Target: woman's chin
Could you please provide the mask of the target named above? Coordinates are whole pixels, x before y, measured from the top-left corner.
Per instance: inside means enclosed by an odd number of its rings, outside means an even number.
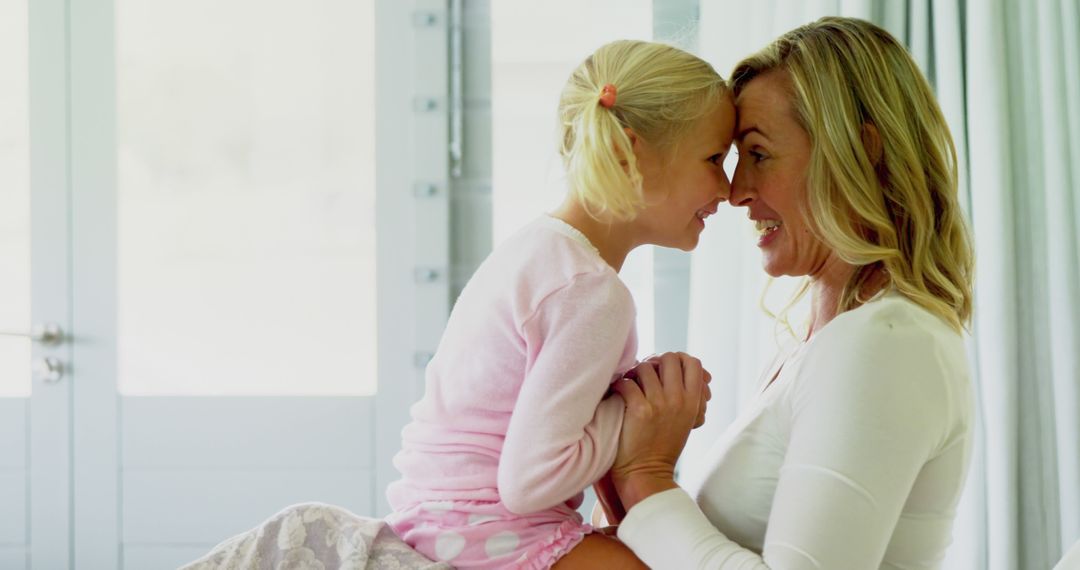
[[[790,274],[787,267],[777,259],[774,259],[769,256],[765,256],[762,263],[764,271],[772,278],[779,278]]]

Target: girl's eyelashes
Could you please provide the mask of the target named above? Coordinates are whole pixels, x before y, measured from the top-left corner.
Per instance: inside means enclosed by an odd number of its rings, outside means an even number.
[[[723,163],[725,155],[725,153],[718,153],[708,157],[707,161],[715,165],[719,165]]]

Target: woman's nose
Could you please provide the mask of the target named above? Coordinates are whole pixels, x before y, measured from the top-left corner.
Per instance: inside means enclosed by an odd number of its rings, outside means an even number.
[[[730,184],[729,203],[735,207],[746,207],[756,199],[756,194],[749,180],[744,168],[737,165]]]

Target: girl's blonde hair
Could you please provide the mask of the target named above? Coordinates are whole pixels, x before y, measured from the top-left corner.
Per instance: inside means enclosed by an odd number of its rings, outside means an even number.
[[[727,91],[726,83],[707,62],[675,47],[652,42],[621,40],[604,45],[591,55],[572,73],[561,95],[559,113],[562,131],[560,153],[563,158],[569,189],[593,216],[625,221],[634,218],[645,204],[642,188],[642,179],[626,128],[670,157],[679,141],[696,121],[713,110]],[[600,95],[606,84],[615,86],[615,103],[609,107],[600,106]]]
[[[810,137],[812,148],[807,177],[809,211],[805,213],[809,227],[844,261],[858,267],[840,297],[839,311],[847,311],[866,301],[860,294],[863,285],[879,267],[898,291],[961,330],[971,317],[974,253],[958,201],[957,156],[950,132],[931,88],[904,47],[888,32],[868,22],[849,18],[826,17],[788,32],[767,47],[737,64],[732,75],[732,89],[736,97],[755,77],[774,70],[785,70],[791,79],[793,108],[797,118]]]

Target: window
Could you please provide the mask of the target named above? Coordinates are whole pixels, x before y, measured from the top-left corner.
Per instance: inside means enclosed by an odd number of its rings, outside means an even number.
[[[119,388],[126,395],[369,395],[375,392],[374,77],[374,5],[372,1],[322,0],[307,2],[117,0],[117,20]]]
[[[3,270],[0,274],[0,333],[26,333],[31,329],[30,259],[29,125],[28,120],[28,24],[27,3],[22,1],[0,2],[0,266]],[[31,391],[30,360],[30,343],[28,339],[4,335],[0,337],[0,397],[28,397]]]

